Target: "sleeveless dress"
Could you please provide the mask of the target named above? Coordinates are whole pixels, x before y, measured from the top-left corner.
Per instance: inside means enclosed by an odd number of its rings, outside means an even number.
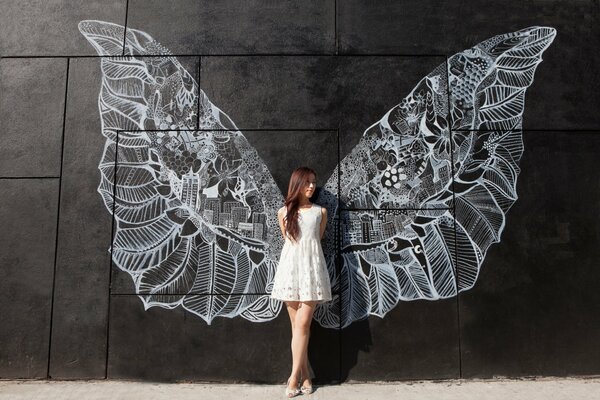
[[[273,282],[271,298],[287,301],[314,301],[323,302],[332,300],[330,281],[320,239],[321,209],[322,207],[313,203],[311,208],[299,211],[299,235],[297,243],[286,236]]]

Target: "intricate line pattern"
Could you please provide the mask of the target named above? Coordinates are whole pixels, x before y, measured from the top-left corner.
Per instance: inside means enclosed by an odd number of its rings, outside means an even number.
[[[341,301],[321,305],[315,314],[320,323],[328,327],[347,326],[354,321],[373,315],[382,317],[400,301],[420,299],[435,300],[451,297],[473,286],[489,246],[499,240],[505,225],[505,214],[517,199],[516,184],[523,147],[521,129],[525,91],[532,81],[543,52],[553,41],[556,30],[546,27],[533,27],[513,33],[497,36],[453,56],[418,83],[414,90],[379,121],[367,129],[358,145],[341,161],[339,197],[343,208],[372,208],[380,211],[341,211],[341,272],[337,275],[333,256],[329,260],[329,269],[335,290],[343,294]],[[319,202],[327,207],[334,216],[338,200],[332,194],[338,184],[337,171],[328,181]],[[327,255],[336,247],[336,237],[331,233],[327,238]],[[406,208],[412,210],[390,210],[393,208]]]
[[[516,184],[523,147],[521,129],[525,93],[543,53],[556,36],[554,28],[534,27],[495,37],[455,55],[424,78],[406,98],[365,131],[360,143],[339,164],[341,186],[338,192],[338,171],[331,176],[316,202],[328,208],[330,220],[324,246],[333,292],[343,296],[316,308],[315,319],[324,327],[346,326],[370,315],[383,316],[401,300],[448,298],[473,286],[490,244],[500,241],[507,211],[517,199]],[[120,56],[124,27],[99,21],[81,21],[80,30],[102,56],[103,79],[99,99],[103,133],[107,140],[99,168],[102,174],[99,190],[108,210],[112,212],[114,182],[114,217],[118,225],[111,253],[117,266],[130,274],[144,306],[183,307],[210,323],[216,317],[242,317],[256,322],[274,319],[282,305],[266,295],[232,295],[236,293],[269,293],[282,244],[275,213],[284,200],[265,164],[228,116],[212,103],[174,57],[143,57],[168,51],[144,32],[127,29],[124,58]],[[340,249],[341,272],[336,272],[336,249]],[[337,211],[338,195],[342,209]]]
[[[274,275],[276,260],[282,246],[276,214],[283,198],[266,166],[229,117],[211,103],[188,72],[172,57],[145,57],[143,55],[167,51],[144,32],[127,29],[125,57],[103,57],[101,63],[103,78],[99,101],[103,133],[107,140],[99,168],[102,174],[99,191],[109,212],[113,210],[113,176],[115,181],[114,214],[117,228],[112,248],[112,258],[117,266],[131,275],[137,292],[147,308],[154,306],[170,308],[181,306],[210,323],[216,317],[240,316],[253,321],[270,320],[278,314],[281,304],[265,295],[238,296],[231,293],[266,293]],[[124,34],[122,26],[96,21],[82,21],[78,28],[102,55],[116,55]],[[200,130],[194,130],[198,119]]]

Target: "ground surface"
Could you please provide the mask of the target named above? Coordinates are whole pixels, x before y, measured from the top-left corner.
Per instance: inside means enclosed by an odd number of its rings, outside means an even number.
[[[600,399],[600,377],[582,379],[545,379],[465,381],[458,380],[446,381],[422,381],[391,383],[346,383],[342,385],[320,387],[310,396],[298,396],[313,399],[343,400],[396,399],[408,400],[413,399],[460,400],[475,399],[480,400],[495,399],[526,400]],[[204,400],[251,399],[276,399],[285,398],[283,385],[216,384],[208,383],[154,383],[119,381],[0,381],[0,399],[18,400],[23,399],[84,399],[88,400],[103,399],[132,399],[200,399]]]

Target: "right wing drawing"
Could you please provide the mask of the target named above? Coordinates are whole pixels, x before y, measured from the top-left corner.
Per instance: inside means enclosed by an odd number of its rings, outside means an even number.
[[[370,315],[382,317],[400,301],[421,299],[434,300],[448,298],[473,287],[489,246],[499,240],[505,225],[505,215],[517,198],[516,185],[523,148],[521,127],[526,88],[533,82],[535,69],[555,37],[555,30],[547,27],[533,27],[513,33],[496,36],[453,56],[418,83],[414,90],[379,121],[366,130],[358,145],[342,160],[338,170],[329,179],[317,202],[328,208],[329,225],[338,229],[328,229],[325,248],[333,291],[339,293],[332,302],[319,305],[314,317],[325,327],[345,327]],[[336,270],[336,247],[341,248],[340,271]],[[338,211],[338,181],[340,207]],[[340,220],[334,220],[339,210]]]

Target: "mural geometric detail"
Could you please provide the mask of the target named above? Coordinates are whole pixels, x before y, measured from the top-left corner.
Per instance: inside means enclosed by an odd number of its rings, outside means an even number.
[[[341,162],[315,201],[328,209],[329,225],[323,243],[335,300],[318,306],[313,317],[324,327],[336,328],[373,315],[382,317],[401,301],[446,299],[473,287],[490,244],[500,241],[507,212],[517,199],[516,185],[523,148],[521,128],[526,88],[531,84],[543,52],[552,42],[556,33],[551,27],[533,27],[494,37],[451,57],[418,83],[411,93],[365,131],[359,143]],[[101,21],[81,21],[79,29],[101,56],[102,78],[99,107],[106,144],[100,165],[101,181],[98,189],[115,220],[116,232],[111,251],[114,264],[132,277],[136,291],[146,307],[184,308],[210,323],[215,317],[241,317],[257,322],[272,320],[280,311],[282,302],[268,298],[283,243],[276,215],[284,199],[264,162],[227,115],[212,103],[174,56],[147,56],[168,51],[144,32]],[[340,271],[336,270],[336,249],[340,249]],[[125,37],[125,56],[120,55]]]
[[[399,302],[420,299],[434,300],[448,298],[473,287],[490,244],[500,241],[507,212],[517,199],[516,186],[523,146],[521,129],[526,88],[533,82],[534,73],[543,52],[552,42],[556,34],[553,28],[533,27],[516,32],[494,37],[451,57],[418,83],[410,94],[365,131],[358,145],[341,161],[339,195],[342,206],[348,208],[371,208],[379,211],[342,212],[341,272],[338,276],[330,264],[334,289],[342,293],[341,311],[338,302],[322,304],[315,317],[325,326],[345,326],[371,315],[383,316]],[[338,200],[330,196],[324,196],[317,201],[335,212]],[[325,193],[338,187],[337,170],[325,185]],[[385,210],[389,208],[402,208],[406,210]]]
[[[276,215],[283,198],[270,173],[258,155],[228,117],[209,101],[190,74],[172,57],[142,57],[165,50],[145,33],[127,29],[125,57],[112,55],[120,54],[124,33],[122,26],[97,21],[82,21],[78,27],[102,57],[101,61],[102,83],[98,102],[106,144],[99,167],[102,178],[98,189],[108,210],[113,213],[116,229],[111,251],[114,264],[132,277],[136,289],[146,308],[157,306],[168,308],[181,306],[210,323],[216,317],[241,316],[252,321],[272,320],[281,310],[281,303],[268,297],[275,270],[275,264],[283,244]],[[195,130],[198,117],[200,130]]]

